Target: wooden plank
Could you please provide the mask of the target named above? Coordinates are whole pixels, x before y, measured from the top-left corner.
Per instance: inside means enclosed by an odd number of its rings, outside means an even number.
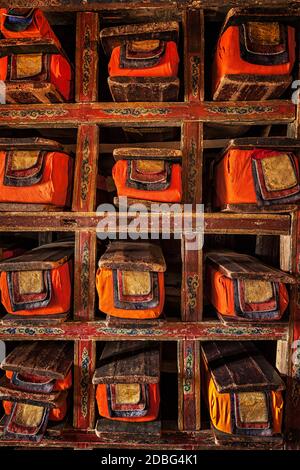
[[[269,100],[266,105],[259,101],[247,102],[213,102],[191,103],[146,102],[136,103],[86,103],[42,104],[38,106],[34,105],[1,105],[0,112],[0,126],[13,128],[24,127],[63,127],[78,126],[78,123],[91,125],[95,124],[117,126],[125,126],[129,124],[151,126],[179,126],[182,121],[191,121],[225,123],[245,123],[263,125],[292,122],[295,118],[295,106],[291,101],[281,100]]]
[[[279,322],[263,324],[264,325],[252,324],[224,325],[218,321],[191,322],[169,321],[163,324],[145,328],[136,326],[124,327],[112,327],[107,325],[105,321],[84,322],[70,321],[56,325],[46,326],[41,324],[26,326],[20,324],[18,321],[12,322],[8,325],[0,325],[0,339],[8,341],[17,340],[93,340],[102,341],[129,340],[173,341],[182,340],[229,340],[237,337],[241,340],[271,340],[275,341],[280,340],[287,340],[288,332],[288,323]]]
[[[113,150],[113,156],[116,161],[126,159],[133,160],[131,159],[138,160],[142,159],[149,160],[147,159],[154,160],[157,158],[167,160],[165,161],[172,160],[177,160],[181,161],[182,157],[182,154],[180,150],[177,150],[153,147],[154,148],[136,147],[131,147],[131,144],[125,148],[118,148]]]
[[[79,338],[74,344],[74,390],[73,413],[73,425],[76,430],[94,430],[95,412],[95,390],[92,384],[92,377],[95,369],[96,349],[96,342],[87,340]]]
[[[99,24],[98,13],[94,12],[77,12],[76,39],[76,71],[75,94],[75,102],[94,102],[98,100],[98,52]]]
[[[62,448],[89,449],[97,448],[102,449],[143,449],[151,451],[156,450],[167,450],[171,451],[178,450],[187,450],[191,451],[204,450],[225,450],[227,447],[216,446],[214,438],[211,430],[203,430],[199,432],[187,432],[183,433],[174,431],[174,429],[166,430],[161,437],[153,439],[153,436],[148,437],[144,436],[133,439],[124,437],[122,440],[120,436],[117,441],[114,434],[100,439],[94,431],[86,432],[77,431],[69,428],[64,430],[61,436],[56,439],[46,434],[42,441],[39,444],[31,442],[26,442],[26,449],[31,449],[36,448],[43,449],[48,447],[53,448]],[[283,449],[282,443],[278,443],[278,440],[269,440],[267,441],[261,440],[252,446],[256,450],[274,450]],[[0,439],[0,446],[5,446],[22,447],[21,441],[12,441],[8,442]],[[242,449],[249,449],[248,443],[237,443],[234,447],[235,450]]]
[[[202,262],[202,250],[189,249],[189,244],[192,238],[183,236],[181,241],[182,247],[181,249],[182,253],[182,276],[181,299],[181,317],[182,321],[201,321],[203,313],[203,285]]]
[[[74,271],[75,275],[74,280],[74,311],[73,315],[75,320],[89,321],[94,319],[95,309],[95,279],[96,253],[97,249],[96,244],[96,232],[85,231],[83,232],[76,232],[75,237],[75,256],[74,263],[75,267]]]
[[[96,191],[96,185],[98,170],[99,138],[99,130],[97,125],[80,125],[78,129],[76,158],[74,180],[74,186],[72,211],[86,212],[95,211]]]
[[[155,343],[137,342],[132,341],[128,342],[108,342],[105,346],[100,358],[99,364],[93,377],[93,384],[106,383],[110,384],[119,383],[158,383],[160,376],[160,353],[159,346]]]
[[[196,431],[200,429],[201,422],[200,409],[200,397],[201,393],[200,384],[200,343],[196,341],[178,341],[178,398],[178,429],[181,431]]]
[[[285,415],[286,439],[285,445],[288,450],[300,450],[300,403],[299,399],[300,387],[300,363],[299,361],[300,355],[300,292],[299,285],[292,286],[290,294],[290,308],[289,331],[289,338],[287,344],[287,352],[288,350],[286,377],[287,383],[287,395],[289,398],[286,403]],[[292,222],[292,230],[289,247],[290,252],[291,270],[296,274],[300,274],[300,212],[299,210],[293,215]]]
[[[60,266],[66,262],[72,257],[74,250],[74,246],[72,242],[62,242],[58,243],[53,243],[35,248],[17,257],[5,260],[0,263],[2,271],[12,271],[37,270],[41,269],[43,270],[54,269]]]
[[[256,258],[249,255],[225,250],[224,252],[220,250],[213,252],[213,251],[206,253],[206,258],[210,264],[211,264],[226,276],[231,279],[260,279],[294,284],[297,281],[295,277],[278,269],[266,265]]]
[[[113,214],[108,213],[107,216],[100,212],[96,213],[85,213],[79,212],[73,213],[67,212],[46,214],[48,213],[38,214],[31,212],[25,214],[16,212],[0,213],[0,232],[19,232],[21,225],[23,232],[58,231],[72,232],[72,231],[92,229],[98,232],[105,232],[97,225],[102,221],[108,220],[105,218]],[[204,213],[204,233],[211,234],[229,234],[270,235],[290,235],[290,215],[280,214],[248,214]],[[163,218],[161,214],[157,213],[151,214],[151,220],[147,214],[138,214],[141,227],[148,227],[150,232],[152,226],[158,227],[158,231],[161,232]],[[127,227],[124,228],[124,219],[120,216],[116,215],[116,227],[117,233],[127,233]],[[170,232],[174,233],[174,218],[171,213],[170,220]],[[128,215],[127,219],[127,224],[132,224],[136,217],[132,215]],[[195,215],[190,216],[195,219]]]
[[[277,390],[285,390],[284,383],[276,371],[260,353],[253,343],[236,341],[229,341],[227,342],[213,342],[203,343],[202,348],[203,358],[209,369],[214,381],[218,393],[243,392]]]
[[[166,265],[162,251],[160,246],[146,242],[141,242],[139,243],[135,242],[115,241],[109,245],[105,252],[101,257],[98,264],[100,268],[116,269],[120,270],[137,271],[145,271],[164,272],[166,269]]]
[[[103,439],[109,438],[111,435],[115,435],[116,440],[123,439],[127,436],[127,439],[133,438],[132,439],[142,436],[146,439],[152,437],[160,437],[161,433],[161,421],[157,420],[148,422],[123,422],[106,419],[98,419],[96,425],[95,431],[98,438]]]
[[[11,150],[31,150],[35,149],[40,150],[56,151],[58,152],[63,151],[63,145],[53,140],[35,137],[33,138],[0,138],[0,151]]]
[[[134,6],[135,9],[142,9],[148,7],[159,7],[164,6],[170,8],[187,8],[191,7],[196,9],[205,7],[214,8],[222,8],[230,6],[241,6],[241,0],[231,0],[224,5],[224,0],[146,0],[142,1],[130,0],[86,0],[83,4],[81,0],[65,0],[58,4],[56,0],[3,0],[3,6],[8,6],[16,8],[25,8],[40,7],[47,11],[55,10],[60,11],[96,10],[111,10],[126,9],[130,9]],[[262,4],[266,7],[283,7],[286,11],[289,9],[297,14],[298,10],[298,6],[294,0],[267,0]],[[247,6],[261,6],[260,0],[247,0]]]
[[[182,150],[183,154],[182,171],[183,197],[183,202],[187,204],[192,204],[194,205],[202,202],[202,178],[203,156],[203,127],[202,123],[190,122],[185,121],[182,126]]]
[[[123,44],[128,41],[137,41],[155,39],[159,39],[167,42],[169,41],[178,42],[179,30],[179,24],[175,21],[158,21],[154,22],[150,20],[141,24],[124,24],[101,29],[100,35],[102,46],[108,57],[110,57],[114,48]]]
[[[193,10],[187,9],[184,13],[183,25],[184,29],[184,63],[185,101],[190,102],[204,101],[204,14],[203,10]]]
[[[1,368],[5,370],[15,371],[20,373],[38,375],[58,379],[64,379],[71,367],[73,360],[73,355],[72,344],[65,342],[59,343],[53,342],[41,343],[36,341],[31,343],[24,343],[14,348],[12,352],[7,356],[1,364]]]

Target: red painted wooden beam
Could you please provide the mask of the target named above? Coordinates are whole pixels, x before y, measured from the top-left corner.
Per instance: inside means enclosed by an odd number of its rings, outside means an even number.
[[[0,339],[5,340],[33,340],[37,339],[44,340],[56,339],[69,340],[97,340],[101,341],[120,340],[160,340],[164,341],[193,340],[225,340],[229,339],[248,340],[286,340],[288,332],[288,323],[280,323],[257,326],[240,324],[231,326],[223,325],[220,321],[189,322],[171,321],[157,326],[141,327],[122,327],[108,326],[105,321],[81,322],[69,321],[55,326],[22,326],[15,323],[7,325],[0,325]]]
[[[21,226],[23,231],[72,231],[92,229],[96,229],[100,221],[103,220],[103,215],[98,215],[94,213],[55,212],[43,213],[0,212],[0,231],[20,231]],[[275,235],[290,235],[290,215],[284,214],[239,214],[217,213],[204,213],[204,231],[208,234],[218,233]],[[162,219],[161,215],[157,214],[157,225],[161,231],[161,223]],[[171,232],[173,231],[174,223],[173,217],[170,217],[170,222]],[[128,223],[133,220],[134,216],[128,216]],[[143,223],[143,216],[140,214],[141,226]],[[119,220],[117,216],[117,229]],[[122,232],[122,226],[118,229]]]
[[[235,102],[169,103],[90,103],[23,105],[1,105],[0,110],[0,126],[11,127],[76,127],[80,124],[94,124],[116,126],[132,124],[140,125],[144,124],[148,126],[152,124],[156,126],[178,126],[184,121],[191,121],[225,123],[240,123],[271,124],[292,122],[295,118],[295,107],[291,101],[278,100],[263,102]]]

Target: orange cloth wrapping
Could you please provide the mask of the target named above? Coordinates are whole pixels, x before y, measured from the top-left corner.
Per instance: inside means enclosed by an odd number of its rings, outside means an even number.
[[[72,384],[72,372],[71,369],[64,379],[62,379],[56,380],[56,382],[54,386],[53,391],[62,391],[71,388]],[[13,375],[13,371],[8,371],[7,369],[6,373],[6,377],[9,379],[11,379]]]
[[[72,72],[71,67],[69,63],[66,58],[61,55],[57,54],[52,54],[50,61],[50,81],[61,94],[65,100],[69,100],[71,95],[71,86]],[[2,57],[0,60],[0,80],[6,81],[7,76],[7,57]],[[30,78],[27,80],[30,81]]]
[[[251,163],[251,156],[253,152],[250,150],[230,149],[215,167],[215,205],[219,207],[225,204],[233,204],[248,203],[257,204],[257,199],[254,182]]]
[[[159,384],[149,384],[149,410],[146,416],[140,417],[123,418],[119,417],[111,417],[109,413],[108,404],[108,400],[106,388],[106,384],[97,384],[96,397],[98,409],[100,416],[113,420],[121,421],[134,422],[141,422],[154,421],[158,417],[160,401],[160,397]]]
[[[164,190],[142,190],[128,187],[126,184],[127,180],[127,176],[128,160],[118,160],[115,164],[112,170],[112,174],[117,190],[119,197],[124,196],[131,198],[140,199],[162,202],[180,202],[182,197],[182,190],[181,165],[174,163],[171,166],[171,176],[169,188]]]
[[[5,28],[4,24],[6,19],[7,9],[1,8],[0,11],[0,31],[6,39],[29,38],[37,38],[54,39],[59,45],[59,42],[51,27],[46,18],[41,10],[37,9],[35,10],[33,15],[33,19],[31,23],[26,30],[22,31],[11,31]]]
[[[234,304],[234,288],[232,279],[229,278],[210,266],[207,266],[207,287],[208,285],[207,293],[208,299],[219,313],[225,315],[225,316],[236,317],[236,314]],[[286,286],[282,283],[279,283],[279,301],[280,311],[283,316],[289,302],[289,298]]]
[[[288,26],[288,40],[289,62],[278,65],[258,65],[249,63],[241,58],[240,49],[239,30],[239,26],[229,26],[221,36],[218,41],[213,66],[213,71],[212,75],[213,79],[213,90],[216,90],[223,76],[229,74],[245,74],[251,75],[255,74],[260,75],[288,75],[291,73],[295,60],[295,49],[296,45],[295,38],[295,28]]]
[[[17,32],[8,30],[4,27],[6,10],[8,9],[0,9],[0,31],[6,39],[28,38],[37,39],[53,39],[60,49],[60,43],[47,20],[41,10],[37,9],[35,10],[32,22],[26,30]],[[57,89],[61,94],[65,100],[69,100],[71,96],[71,89],[72,69],[66,58],[61,55],[51,55],[50,68],[50,81]],[[7,71],[7,57],[0,58],[0,80],[6,81]]]
[[[159,296],[159,305],[150,309],[140,310],[131,310],[116,308],[114,305],[113,278],[113,271],[105,268],[99,268],[96,277],[96,286],[99,297],[99,309],[103,312],[109,315],[124,318],[135,318],[140,319],[153,318],[157,318],[162,314],[165,299],[164,278],[164,272],[158,272]]]
[[[1,301],[7,312],[11,314],[32,316],[39,315],[47,315],[65,313],[70,310],[71,294],[71,267],[70,262],[67,262],[57,268],[50,270],[51,284],[51,299],[48,306],[31,310],[20,310],[17,312],[12,311],[7,281],[7,272],[1,272],[0,279]]]
[[[145,77],[166,77],[177,76],[178,70],[179,58],[176,43],[172,41],[168,41],[166,45],[166,49],[165,53],[156,66],[138,69],[138,68],[131,69],[129,68],[120,68],[120,46],[114,48],[112,52],[108,67],[109,76],[122,76]]]
[[[49,416],[49,420],[52,421],[61,421],[65,418],[67,411],[67,400],[64,400],[61,406],[57,408],[50,408]],[[12,409],[13,403],[13,402],[5,400],[2,401],[2,402],[5,414],[10,415]]]
[[[20,187],[8,186],[4,185],[3,182],[5,171],[6,152],[0,152],[0,202],[29,203],[50,204],[58,206],[64,206],[67,202],[69,179],[69,166],[71,157],[66,154],[58,152],[48,152],[45,156],[43,175],[40,182],[31,186]]]
[[[207,369],[206,364],[203,366],[205,378],[203,382],[205,388],[204,393],[209,411],[212,424],[218,430],[222,432],[231,434],[231,412],[230,393],[219,393],[216,388],[210,373]],[[274,435],[281,432],[283,409],[283,398],[281,392],[271,391],[271,400],[273,423],[272,427]]]

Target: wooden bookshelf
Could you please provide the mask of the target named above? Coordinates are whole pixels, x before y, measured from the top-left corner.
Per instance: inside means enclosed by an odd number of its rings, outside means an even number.
[[[95,273],[97,258],[97,226],[104,216],[96,212],[96,177],[102,154],[101,134],[103,129],[125,125],[134,127],[155,126],[179,128],[181,138],[174,146],[183,149],[183,174],[184,202],[195,205],[204,202],[203,187],[206,140],[204,136],[205,126],[210,123],[219,124],[262,126],[285,125],[289,137],[300,138],[299,106],[295,106],[289,99],[251,102],[211,102],[205,87],[205,74],[210,64],[205,54],[206,20],[222,17],[229,8],[229,3],[222,0],[150,0],[139,3],[134,0],[119,1],[39,0],[3,1],[3,6],[38,7],[46,12],[50,20],[76,18],[75,102],[70,104],[28,105],[0,105],[0,132],[12,129],[49,129],[74,128],[77,136],[74,186],[71,211],[65,212],[0,212],[0,232],[69,232],[75,234],[75,267],[73,315],[69,321],[58,325],[0,325],[0,339],[5,341],[34,340],[69,340],[74,342],[74,386],[73,415],[68,426],[60,436],[48,432],[39,447],[68,447],[81,449],[104,448],[184,449],[193,450],[211,449],[216,448],[212,434],[201,415],[200,370],[200,342],[210,340],[256,340],[277,342],[276,362],[287,382],[284,434],[284,448],[300,449],[300,366],[291,361],[295,351],[300,355],[300,302],[298,285],[292,286],[289,319],[283,322],[263,325],[246,324],[226,325],[215,319],[207,319],[204,314],[203,287],[203,259],[202,252],[190,254],[185,249],[186,237],[180,241],[182,256],[181,302],[181,318],[173,318],[172,312],[167,312],[167,322],[149,327],[111,327],[97,314],[95,282]],[[163,423],[163,436],[155,441],[141,437],[135,441],[116,441],[113,435],[108,441],[101,441],[94,432],[95,420],[95,396],[92,378],[96,362],[96,345],[98,341],[129,340],[177,341],[178,402],[177,420]],[[183,82],[182,101],[175,103],[116,103],[100,100],[101,81],[99,81],[100,53],[99,34],[103,21],[114,22],[163,17],[181,21]],[[282,269],[300,275],[300,212],[294,207],[285,211],[249,214],[234,214],[206,212],[204,216],[204,231],[206,236],[277,236],[280,241],[279,265]],[[300,15],[300,3],[293,1],[268,0],[263,7],[280,7],[296,17]],[[259,2],[249,0],[245,1],[229,1],[230,6],[238,5],[256,7]],[[210,147],[218,146],[217,139],[209,139]],[[9,445],[22,446],[20,441]],[[0,445],[7,445],[6,441],[0,441]],[[263,448],[264,444],[257,444],[257,448]]]

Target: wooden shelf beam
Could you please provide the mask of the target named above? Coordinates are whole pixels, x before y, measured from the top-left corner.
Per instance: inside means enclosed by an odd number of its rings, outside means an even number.
[[[84,321],[70,321],[54,326],[35,325],[27,326],[22,326],[15,323],[8,325],[0,325],[0,340],[95,340],[102,341],[125,340],[157,340],[162,341],[197,340],[231,340],[235,339],[240,340],[287,340],[288,330],[288,323],[281,323],[261,325],[245,325],[239,324],[232,326],[225,325],[218,321],[188,322],[175,321],[173,320],[159,325],[143,327],[122,327],[108,326],[104,320],[90,322]]]
[[[289,100],[271,100],[266,102],[201,102],[155,103],[151,102],[137,103],[114,103],[110,102],[96,103],[51,104],[25,105],[0,105],[0,127],[22,128],[63,127],[77,127],[81,124],[96,124],[106,126],[139,125],[154,126],[180,126],[183,121],[210,122],[229,124],[254,124],[258,125],[281,124],[293,122],[295,118],[295,105]]]
[[[57,437],[53,436],[45,436],[41,443],[37,444],[33,442],[26,442],[26,449],[29,447],[39,448],[48,447],[85,449],[100,448],[130,449],[167,450],[214,450],[224,450],[226,447],[216,446],[213,438],[212,431],[206,430],[191,433],[185,432],[184,433],[168,431],[163,432],[161,438],[154,439],[150,434],[149,437],[143,436],[135,440],[130,440],[125,438],[116,440],[114,435],[108,437],[103,440],[99,439],[94,432],[85,432],[72,429],[66,429],[61,436]],[[276,440],[272,446],[269,440],[267,445],[262,442],[258,442],[255,446],[256,449],[263,449],[267,450],[282,449],[282,444],[276,444]],[[24,443],[17,441],[8,442],[1,440],[0,446],[24,446]],[[241,445],[234,445],[234,449],[239,449],[248,448]],[[228,451],[233,448],[227,447]]]
[[[89,213],[81,212],[50,212],[46,213],[32,212],[28,213],[20,212],[0,212],[0,232],[11,232],[15,231],[19,232],[21,227],[23,232],[58,231],[70,232],[74,231],[97,230],[103,232],[103,230],[97,229],[99,222],[103,221],[104,215],[93,212]],[[262,213],[252,214],[207,213],[206,213],[204,215],[204,230],[205,234],[235,234],[268,235],[290,235],[291,218],[289,214],[266,214]],[[123,231],[123,225],[119,225],[119,216],[116,217],[117,229],[119,233]],[[160,214],[156,214],[157,224],[161,230],[161,223],[162,219]],[[174,220],[171,215],[170,220],[171,233],[174,231]],[[144,227],[146,215],[140,214],[139,217]],[[129,224],[135,217],[131,215],[127,217]],[[150,227],[150,220],[147,225]]]

